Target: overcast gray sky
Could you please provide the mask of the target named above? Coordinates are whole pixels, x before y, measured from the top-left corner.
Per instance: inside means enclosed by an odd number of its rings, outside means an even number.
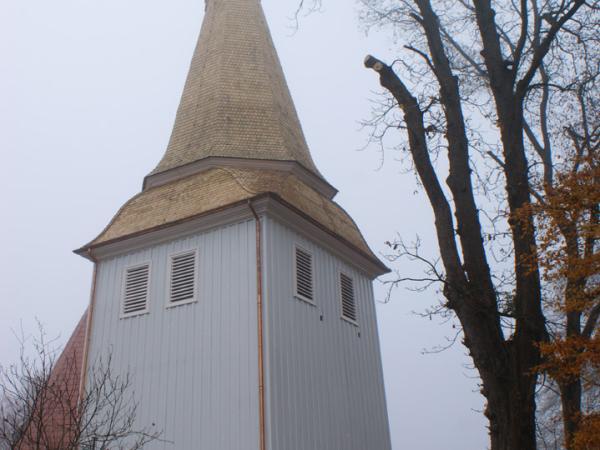
[[[143,177],[154,167],[165,150],[204,10],[204,0],[0,0],[0,189],[2,212],[0,239],[0,365],[14,361],[18,353],[12,330],[34,331],[37,316],[51,335],[66,340],[88,303],[92,264],[70,252],[97,235],[124,202],[140,190]],[[299,32],[292,34],[290,18],[298,0],[263,0],[264,9],[314,158],[321,172],[341,191],[336,200],[355,218],[375,252],[385,252],[383,242],[399,234],[410,241],[418,232],[429,254],[436,255],[432,216],[424,194],[418,190],[413,174],[406,174],[391,153],[380,170],[381,155],[375,147],[359,152],[367,137],[357,124],[370,115],[370,102],[378,88],[376,76],[361,66],[367,52],[393,60],[395,47],[387,35],[366,35],[359,31],[356,4],[351,0],[326,0],[324,11],[301,20]],[[397,289],[389,303],[377,305],[393,449],[464,450],[487,448],[487,436],[476,376],[460,343],[441,354],[423,355],[422,350],[446,344],[446,337],[454,335],[453,324],[414,316],[438,300],[434,291],[420,294]],[[376,283],[377,298],[383,301],[386,289]],[[395,267],[403,272],[415,271],[407,262]]]

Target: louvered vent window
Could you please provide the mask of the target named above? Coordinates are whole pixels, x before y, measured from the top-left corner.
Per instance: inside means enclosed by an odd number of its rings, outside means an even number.
[[[313,263],[311,254],[299,248],[296,248],[295,253],[295,261],[296,295],[304,299],[312,302],[314,300],[313,281]]]
[[[342,273],[340,276],[341,298],[342,308],[342,314],[343,318],[347,319],[353,322],[357,322],[357,312],[353,279],[350,277]]]
[[[170,303],[175,304],[192,301],[195,299],[196,251],[172,256],[171,261],[170,286]]]
[[[148,295],[150,266],[148,264],[138,266],[129,268],[126,269],[125,280],[123,306],[123,315],[135,315],[146,311],[148,306]]]

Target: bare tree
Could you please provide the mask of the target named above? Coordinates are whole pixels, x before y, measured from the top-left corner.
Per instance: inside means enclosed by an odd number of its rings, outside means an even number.
[[[116,375],[111,371],[111,357],[95,362],[89,372],[85,391],[80,395],[81,365],[81,354],[69,345],[58,358],[52,342],[48,340],[41,326],[38,337],[28,339],[20,338],[20,357],[17,363],[5,368],[0,368],[0,449],[13,450],[77,450],[112,449],[135,450],[143,448],[147,444],[160,438],[161,433],[155,430],[155,425],[143,428],[136,428],[137,407],[129,375]]]
[[[390,243],[396,258],[405,256],[426,264],[428,274],[420,281],[442,284],[445,301],[442,311],[454,313],[462,325],[463,341],[480,375],[493,450],[527,450],[536,448],[536,388],[542,361],[541,344],[559,335],[574,334],[596,337],[599,310],[587,306],[556,317],[545,307],[547,290],[539,260],[538,225],[532,204],[541,203],[556,189],[555,171],[565,169],[563,162],[584,158],[596,140],[590,115],[598,101],[597,78],[599,69],[600,13],[597,0],[362,0],[365,26],[390,27],[403,46],[396,61],[387,63],[371,55],[365,59],[366,67],[375,71],[388,96],[369,124],[373,127],[372,138],[385,146],[398,130],[403,138],[398,148],[405,151],[429,200],[434,214],[440,262],[427,260],[414,248],[400,241]],[[572,437],[577,426],[576,412],[581,410],[579,381],[575,379],[560,385],[567,448],[572,448]],[[589,223],[598,223],[597,205],[588,210]],[[598,238],[588,235],[588,247],[596,252]],[[306,8],[315,9],[321,1],[304,2]],[[564,286],[563,296],[573,291]]]

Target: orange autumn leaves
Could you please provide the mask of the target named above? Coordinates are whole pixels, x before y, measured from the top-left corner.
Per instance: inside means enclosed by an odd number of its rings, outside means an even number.
[[[596,330],[600,311],[600,227],[598,220],[600,197],[600,158],[592,152],[587,156],[569,161],[568,168],[557,173],[555,186],[545,187],[544,195],[536,195],[537,201],[522,213],[535,216],[538,244],[537,258],[544,282],[544,300],[551,331],[550,340],[541,344],[543,362],[539,368],[561,386],[579,380],[584,390],[600,388],[600,337]],[[600,449],[600,413],[583,411],[571,419],[577,423],[577,429],[569,446],[576,450]]]

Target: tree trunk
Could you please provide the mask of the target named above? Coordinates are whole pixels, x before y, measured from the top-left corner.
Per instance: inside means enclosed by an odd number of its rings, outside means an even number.
[[[485,415],[489,418],[492,450],[536,450],[535,405],[536,367],[540,361],[538,342],[544,334],[544,321],[541,312],[540,286],[537,265],[531,266],[535,238],[532,231],[530,215],[525,221],[511,221],[515,250],[517,286],[515,299],[516,331],[511,341],[505,341],[499,319],[495,294],[489,287],[491,283],[481,275],[481,267],[473,268],[473,276],[467,276],[459,255],[449,203],[440,185],[429,156],[422,112],[416,99],[390,67],[372,56],[368,56],[364,64],[379,74],[381,84],[394,96],[404,113],[413,161],[433,209],[440,253],[446,272],[444,295],[448,300],[447,307],[456,312],[464,331],[464,345],[468,348],[482,380],[482,392],[488,401]],[[517,113],[503,132],[504,146],[510,148],[506,161],[510,159],[507,186],[510,210],[514,212],[529,202],[527,170],[523,147],[518,148],[518,136],[522,136],[522,124]],[[479,231],[478,239],[463,239],[465,259],[477,254],[470,246],[483,245]],[[467,206],[457,219],[457,223],[465,223],[463,215],[470,213]],[[450,158],[457,157],[455,152]]]
[[[578,428],[581,411],[581,404],[582,388],[581,381],[578,377],[576,380],[560,385],[563,422],[565,438],[565,445],[567,450],[573,450],[573,438]]]
[[[494,383],[485,383],[492,386],[487,390],[495,392],[487,395],[488,403],[485,413],[490,422],[491,450],[536,450],[536,445],[534,404],[530,401],[522,401],[519,387],[514,385],[515,383],[509,380],[498,380]]]
[[[513,433],[507,448],[525,450],[536,449],[535,404],[535,390],[537,379],[537,368],[541,362],[539,344],[545,337],[545,322],[542,310],[541,289],[536,249],[533,219],[530,213],[524,213],[522,209],[530,203],[528,168],[523,141],[523,128],[522,103],[517,99],[503,99],[497,107],[502,125],[501,131],[504,153],[507,198],[511,216],[509,220],[514,244],[516,285],[513,309],[515,317],[515,332],[511,342],[511,370],[513,381],[510,395],[515,414],[511,416]]]
[[[565,380],[559,380],[560,387],[565,444],[567,450],[573,450],[573,439],[575,434],[578,430],[579,422],[582,410],[582,385],[580,372],[571,375]],[[567,281],[565,297],[565,305],[567,309],[566,338],[581,338],[581,312],[576,308],[577,303],[585,294],[585,278],[576,276]],[[568,264],[572,263],[579,260],[580,256],[577,245],[578,241],[575,227],[563,227],[561,230],[567,242]],[[569,273],[577,273],[574,267]],[[577,361],[572,361],[574,367]]]
[[[485,414],[488,419],[491,442],[491,450],[536,450],[535,402],[535,389],[537,378],[534,370],[523,370],[521,360],[515,340],[499,343],[489,331],[489,322],[487,324],[485,310],[467,312],[457,307],[456,312],[463,326],[465,336],[464,343],[468,349],[482,380],[482,393],[487,400]],[[468,303],[463,300],[460,304]]]

